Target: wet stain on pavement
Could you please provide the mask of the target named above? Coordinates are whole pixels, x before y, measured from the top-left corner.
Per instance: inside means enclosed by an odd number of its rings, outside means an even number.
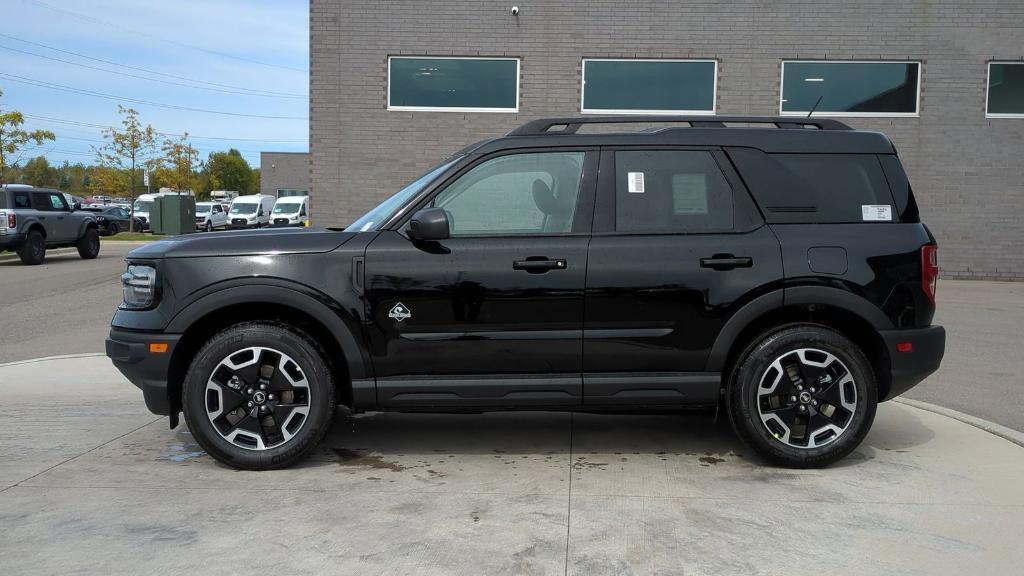
[[[344,448],[331,448],[338,458],[338,464],[344,466],[365,466],[376,469],[384,469],[396,472],[404,471],[406,468],[395,462],[389,462],[384,460],[379,456],[372,455],[356,450],[352,450]]]
[[[698,460],[704,465],[714,465],[725,461],[726,459],[708,455],[706,456],[701,456]]]

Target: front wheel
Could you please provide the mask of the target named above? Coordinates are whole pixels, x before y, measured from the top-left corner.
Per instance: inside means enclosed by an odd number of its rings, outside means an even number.
[[[93,228],[88,228],[85,233],[78,241],[76,245],[79,254],[82,259],[94,259],[99,255],[100,249],[100,238],[97,229]]]
[[[252,322],[234,326],[217,334],[205,345],[192,362],[183,386],[183,409],[189,429],[199,444],[218,461],[236,468],[254,470],[282,468],[297,462],[312,450],[329,430],[335,409],[334,383],[322,349],[305,333],[286,325],[268,322]]]
[[[211,222],[207,221],[204,228],[204,231],[208,233],[213,231],[213,226]]]
[[[117,224],[115,223],[111,223],[108,227],[108,236],[116,236],[119,232],[119,228]]]
[[[781,328],[762,337],[740,358],[729,387],[728,399],[730,420],[739,437],[767,460],[780,465],[799,468],[822,467],[844,458],[863,441],[873,422],[877,405],[876,379],[870,364],[858,346],[841,334],[824,326],[809,324],[800,324]]]

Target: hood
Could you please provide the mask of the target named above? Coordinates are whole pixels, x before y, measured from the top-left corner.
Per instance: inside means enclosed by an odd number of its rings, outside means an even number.
[[[343,244],[358,233],[316,228],[269,228],[258,230],[247,230],[186,234],[150,243],[131,251],[127,259],[151,259],[220,256],[239,256],[269,254],[301,254],[330,252]]]

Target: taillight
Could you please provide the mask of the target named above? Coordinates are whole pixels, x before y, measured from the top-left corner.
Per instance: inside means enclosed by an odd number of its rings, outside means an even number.
[[[936,290],[939,271],[937,256],[937,245],[926,245],[921,247],[921,256],[922,288],[930,301],[935,302]]]
[[[12,229],[17,227],[17,217],[15,213],[9,211],[6,218],[7,227]]]

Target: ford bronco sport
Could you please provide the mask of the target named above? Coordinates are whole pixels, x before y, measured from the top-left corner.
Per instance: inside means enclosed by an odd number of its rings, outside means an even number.
[[[71,246],[76,247],[82,259],[95,259],[100,250],[99,230],[95,215],[86,211],[77,210],[69,201],[69,196],[59,191],[23,185],[2,185],[0,189],[0,250],[14,250],[25,265],[38,265],[44,261],[47,249]]]
[[[938,270],[935,239],[921,222],[910,185],[891,141],[881,133],[858,131],[832,119],[728,117],[590,117],[534,120],[501,137],[462,149],[343,230],[287,230],[185,236],[143,246],[128,254],[123,303],[113,318],[106,354],[139,387],[151,412],[168,415],[173,429],[182,411],[195,440],[216,459],[241,469],[286,467],[308,453],[327,432],[338,404],[353,410],[466,412],[510,410],[658,411],[723,408],[739,436],[769,462],[796,467],[820,467],[846,456],[866,437],[879,402],[898,396],[936,370],[944,352],[945,330],[932,324]],[[663,125],[649,131],[607,131],[608,125],[641,122]]]

